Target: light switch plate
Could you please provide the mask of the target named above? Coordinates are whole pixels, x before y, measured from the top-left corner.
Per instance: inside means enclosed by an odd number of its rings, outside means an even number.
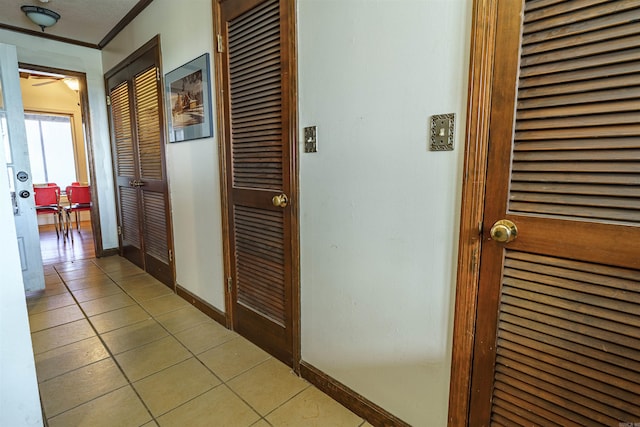
[[[431,116],[430,125],[430,151],[450,151],[454,149],[454,128],[455,114],[453,113],[438,115]]]
[[[317,152],[317,126],[304,127],[304,153],[312,153]]]

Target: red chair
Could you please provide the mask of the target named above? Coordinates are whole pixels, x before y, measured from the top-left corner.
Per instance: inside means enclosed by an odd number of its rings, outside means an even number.
[[[60,187],[53,185],[49,185],[45,186],[35,186],[33,187],[37,215],[54,215],[54,223],[57,236],[59,237],[62,230],[62,211],[59,203],[60,197]]]
[[[91,199],[90,186],[86,185],[72,185],[67,187],[66,188],[66,194],[69,202],[69,206],[65,206],[64,208],[66,219],[66,233],[68,234],[71,227],[71,221],[70,216],[72,212],[75,212],[76,224],[76,229],[80,231],[79,212],[91,210]],[[70,234],[73,241],[73,233]]]

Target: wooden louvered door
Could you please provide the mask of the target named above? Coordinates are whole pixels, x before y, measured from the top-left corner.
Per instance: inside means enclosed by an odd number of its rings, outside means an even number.
[[[108,74],[107,83],[109,90],[114,163],[119,218],[121,253],[127,258],[170,287],[174,284],[168,193],[164,155],[164,138],[161,97],[162,86],[159,77],[157,44],[145,47],[121,67],[116,67],[116,71]]]
[[[254,0],[234,1],[226,0],[220,4],[224,43],[223,76],[226,97],[224,104],[226,133],[225,137],[229,251],[231,280],[231,310],[234,329],[285,362],[291,365],[294,351],[292,267],[294,236],[292,230],[295,219],[294,201],[293,149],[291,126],[291,76],[289,49],[291,31],[287,27],[289,2],[276,0],[258,1]],[[282,194],[289,198],[285,206],[274,206],[273,198]]]
[[[490,125],[490,139],[479,291],[469,417],[470,425],[585,426],[640,422],[640,117],[639,113],[640,73],[640,1],[499,0]],[[502,245],[489,237],[492,224],[505,217],[518,226],[517,240]]]

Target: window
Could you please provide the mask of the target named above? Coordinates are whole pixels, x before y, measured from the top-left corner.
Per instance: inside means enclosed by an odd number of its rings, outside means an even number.
[[[62,115],[38,114],[25,114],[25,123],[33,183],[56,183],[63,188],[72,182],[77,181],[73,143],[71,117]]]

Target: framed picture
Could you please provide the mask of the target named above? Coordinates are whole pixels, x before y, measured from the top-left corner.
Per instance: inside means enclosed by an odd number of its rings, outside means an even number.
[[[214,134],[212,129],[209,62],[209,54],[206,53],[199,57],[166,74],[165,79],[165,85],[167,116],[169,142],[177,142],[210,137]]]

